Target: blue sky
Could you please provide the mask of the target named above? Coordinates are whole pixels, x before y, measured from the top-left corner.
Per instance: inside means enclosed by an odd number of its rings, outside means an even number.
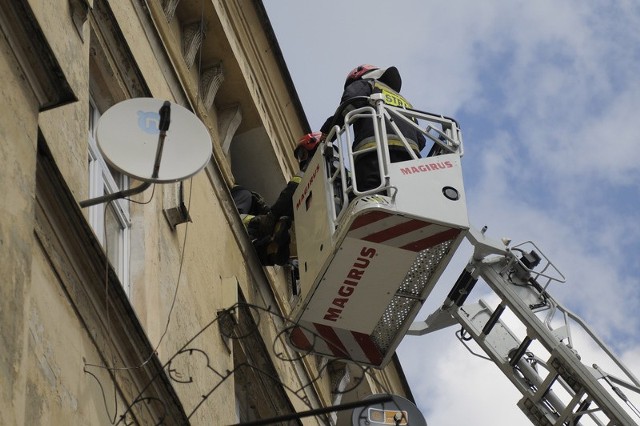
[[[567,277],[567,283],[550,289],[553,296],[583,318],[621,356],[636,375],[640,375],[640,208],[640,4],[635,1],[454,1],[412,0],[392,1],[298,0],[263,0],[299,96],[313,130],[317,130],[337,106],[347,71],[362,63],[398,67],[403,77],[403,94],[419,109],[456,118],[463,131],[465,147],[463,166],[470,221],[477,228],[488,225],[487,234],[495,238],[510,237],[515,243],[532,239]],[[469,354],[455,338],[451,328],[431,335],[405,338],[398,351],[417,403],[431,425],[501,425],[528,424],[516,405],[519,396],[496,367]],[[471,253],[464,248],[443,277],[442,294],[448,291]],[[434,306],[428,303],[418,319],[423,319],[442,301],[441,297]]]

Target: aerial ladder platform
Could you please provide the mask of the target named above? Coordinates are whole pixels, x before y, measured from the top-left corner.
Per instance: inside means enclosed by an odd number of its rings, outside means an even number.
[[[333,128],[325,140],[334,142],[323,145],[313,157],[293,198],[299,268],[300,298],[292,310],[296,326],[290,334],[290,343],[298,349],[378,367],[384,366],[389,360],[469,228],[461,170],[462,138],[457,123],[452,119],[423,112],[386,105],[381,95],[372,95],[370,105],[355,109],[345,115],[345,126]],[[399,119],[408,122],[435,144],[432,155],[420,159],[412,152],[406,139],[402,140],[413,159],[398,163],[389,163],[387,126],[396,127]],[[349,172],[358,156],[371,151],[377,152],[381,182],[377,188],[361,190]],[[353,136],[350,126],[355,120],[373,120],[376,143],[374,147],[356,152],[352,150]]]
[[[640,382],[580,318],[560,304],[549,293],[550,286],[566,281],[563,275],[532,241],[512,247],[508,240],[494,241],[469,224],[460,162],[463,154],[462,133],[456,121],[444,116],[385,104],[382,95],[371,95],[368,105],[346,113],[344,127],[335,126],[314,156],[294,196],[294,206],[299,272],[299,296],[292,308],[293,327],[289,328],[288,341],[296,350],[382,369],[390,360],[405,335],[423,335],[452,326],[458,326],[457,338],[475,355],[493,362],[523,396],[517,405],[534,425],[640,425],[640,413],[635,405],[640,395]],[[473,245],[472,257],[440,307],[423,321],[414,320],[464,239]],[[419,159],[411,150],[405,137],[400,138],[413,159],[392,164],[389,160],[387,126],[400,133],[395,123],[401,120],[412,125],[434,144],[428,154]],[[381,181],[379,187],[361,191],[350,171],[358,156],[373,149],[377,154]],[[376,145],[371,149],[354,152],[352,124],[357,120],[374,120]],[[500,303],[493,308],[484,300],[466,302],[479,280],[483,281]],[[586,364],[577,347],[577,340],[598,349],[600,364]],[[485,354],[475,353],[469,344],[472,339]]]

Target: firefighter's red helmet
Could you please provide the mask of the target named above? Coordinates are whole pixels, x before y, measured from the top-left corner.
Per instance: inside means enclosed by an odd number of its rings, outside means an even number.
[[[298,144],[294,150],[294,154],[296,158],[301,165],[308,160],[315,151],[318,145],[321,141],[323,136],[322,132],[313,132],[304,135],[298,140]]]
[[[350,84],[355,81],[360,79],[365,74],[372,71],[379,69],[379,67],[373,65],[367,64],[362,64],[350,71],[347,76],[345,83],[345,88]]]
[[[363,78],[368,79],[376,79],[386,84],[395,91],[400,92],[402,81],[399,72],[396,67],[381,68],[373,65],[363,64],[350,71],[345,82],[345,88],[353,82]]]
[[[298,152],[300,150],[305,150],[308,152],[315,150],[317,146],[320,142],[322,138],[322,132],[313,132],[303,135],[298,141],[297,147],[295,148],[295,152]]]

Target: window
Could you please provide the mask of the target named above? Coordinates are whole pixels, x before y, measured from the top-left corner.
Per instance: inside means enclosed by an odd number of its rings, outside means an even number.
[[[236,421],[240,423],[266,419],[282,415],[296,413],[270,357],[269,351],[266,346],[273,343],[263,340],[253,315],[263,315],[264,312],[255,311],[247,304],[240,290],[237,298],[240,303],[237,307],[237,322],[233,331],[233,354],[234,370],[233,375],[235,391],[236,413]],[[300,419],[281,424],[294,425],[302,425]]]
[[[89,198],[110,194],[129,187],[129,178],[109,167],[100,154],[95,139],[95,134],[100,114],[106,111],[110,106],[127,99],[152,96],[135,61],[107,0],[93,0],[89,15],[90,34],[89,43],[89,133],[88,137],[89,153],[88,163],[89,173]],[[127,295],[130,289],[130,244],[131,234],[130,201],[120,199],[111,202],[91,207],[88,212],[91,225],[106,251],[110,262],[117,274]]]
[[[89,207],[89,221],[106,252],[109,260],[117,274],[127,294],[129,294],[129,270],[130,230],[131,222],[129,214],[129,202],[123,198],[111,202]],[[129,178],[110,167],[105,161],[99,151],[95,137],[97,124],[101,114],[95,103],[91,98],[89,109],[89,135],[88,139],[89,147],[88,165],[89,169],[89,199],[113,193],[123,189],[127,189],[129,185]]]

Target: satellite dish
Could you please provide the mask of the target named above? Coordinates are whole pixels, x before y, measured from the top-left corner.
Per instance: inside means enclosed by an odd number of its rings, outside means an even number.
[[[355,408],[352,413],[352,426],[381,426],[385,425],[390,426],[427,426],[427,422],[422,414],[412,402],[398,395],[386,395],[392,398],[390,402],[375,403]],[[376,398],[378,399],[385,394],[370,395],[362,401],[365,402],[369,399]]]
[[[182,106],[170,103],[170,124],[164,140],[157,177],[153,177],[154,166],[159,139],[160,110],[165,101],[152,98],[133,98],[116,104],[110,108],[101,116],[97,128],[96,136],[98,147],[106,161],[118,171],[141,181],[155,183],[163,183],[176,182],[194,175],[204,168],[210,159],[212,152],[211,139],[207,128],[194,114]]]

